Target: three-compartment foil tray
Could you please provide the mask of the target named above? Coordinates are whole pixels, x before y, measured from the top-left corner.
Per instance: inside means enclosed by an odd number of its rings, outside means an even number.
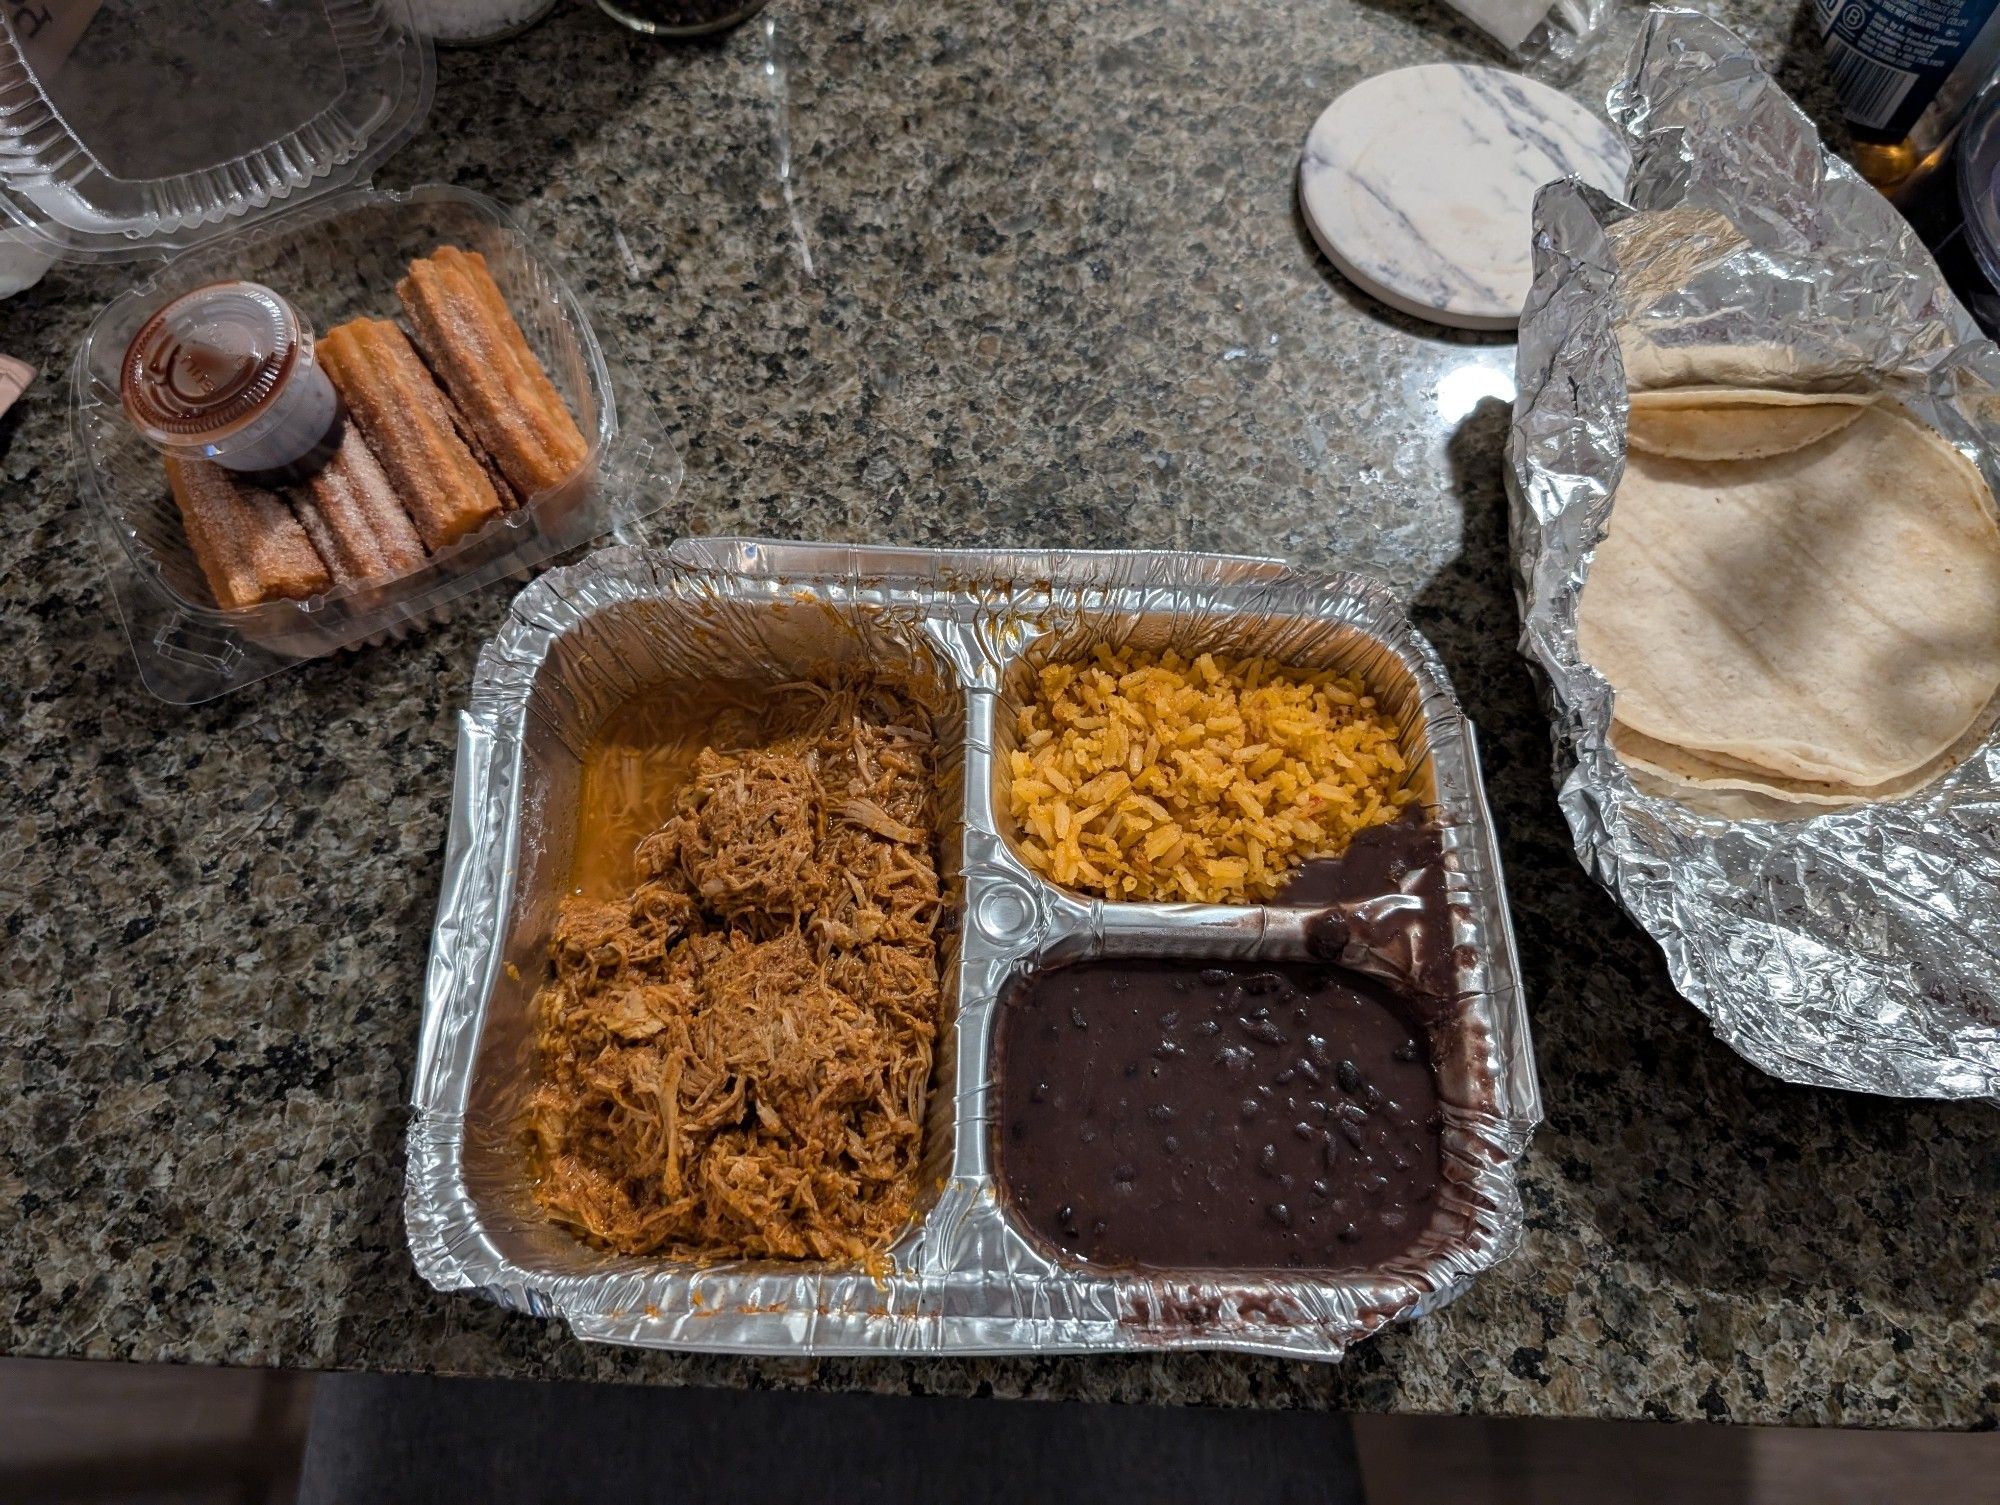
[[[928,1354],[1220,1348],[1331,1360],[1386,1323],[1435,1311],[1517,1246],[1523,1228],[1516,1170],[1541,1111],[1524,1002],[1473,737],[1435,656],[1381,586],[1357,576],[1299,574],[1277,561],[1166,553],[953,552],[697,539],[666,552],[609,548],[528,586],[480,660],[461,734],[445,879],[434,932],[409,1139],[406,1222],[417,1269],[440,1290],[477,1290],[508,1308],[565,1319],[579,1337],[659,1348],[767,1354]],[[1016,702],[1039,664],[1100,645],[1273,655],[1288,664],[1359,672],[1395,718],[1428,814],[1442,834],[1456,999],[1428,1030],[1442,1113],[1443,1174],[1430,1225],[1408,1251],[1369,1271],[1172,1271],[1083,1264],[1040,1247],[1011,1212],[994,1174],[995,1026],[1011,982],[1036,966],[1102,956],[1305,959],[1302,916],[1279,908],[1101,902],[1062,890],[1030,872],[1013,845],[1005,784]],[[609,713],[653,687],[723,679],[779,682],[830,663],[875,664],[936,690],[942,875],[956,916],[943,945],[945,1021],[927,1115],[918,1208],[882,1270],[777,1261],[688,1264],[602,1252],[552,1225],[535,1203],[519,1124],[537,1075],[532,999],[546,975],[550,931],[570,873],[582,752]]]

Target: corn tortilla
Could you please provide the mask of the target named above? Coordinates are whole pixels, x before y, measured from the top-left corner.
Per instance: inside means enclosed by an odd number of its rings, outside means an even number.
[[[1940,436],[1892,405],[1877,402],[1840,430],[1804,447],[1759,459],[1693,462],[1632,452],[1578,609],[1579,648],[1614,687],[1616,717],[1637,734],[1696,753],[1722,756],[1782,778],[1871,789],[1922,769],[1954,744],[2000,689],[2000,537],[1990,493],[1976,469]]]
[[[1796,450],[1825,438],[1857,420],[1873,400],[1872,395],[1702,387],[1631,393],[1629,401],[1628,448],[1655,456],[1691,460],[1730,460],[1763,458]]]
[[[1878,785],[1864,787],[1821,781],[1789,779],[1720,755],[1705,755],[1649,738],[1614,720],[1611,731],[1612,748],[1629,769],[1651,776],[1678,797],[1724,794],[1750,794],[1801,806],[1832,809],[1899,799],[1924,787],[1953,764],[1949,751],[1914,771]]]

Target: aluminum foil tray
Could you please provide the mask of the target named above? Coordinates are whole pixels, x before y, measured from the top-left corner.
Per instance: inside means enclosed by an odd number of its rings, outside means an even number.
[[[1502,881],[1472,736],[1438,661],[1382,587],[1359,577],[1299,574],[1274,561],[1163,553],[958,553],[707,539],[662,552],[610,548],[531,584],[481,657],[461,732],[449,845],[426,991],[408,1156],[407,1225],[416,1267],[441,1290],[477,1290],[505,1306],[566,1320],[580,1337],[652,1347],[761,1354],[990,1353],[1213,1347],[1331,1360],[1383,1324],[1437,1309],[1517,1246],[1523,1224],[1515,1173],[1541,1109]],[[1086,900],[1033,876],[1013,850],[1003,786],[1013,697],[1041,660],[1095,642],[1269,653],[1293,663],[1361,670],[1399,720],[1430,810],[1443,833],[1459,1002],[1430,1040],[1445,1116],[1443,1181],[1431,1229],[1409,1253],[1362,1275],[1128,1271],[1081,1265],[1044,1253],[1012,1218],[992,1173],[995,1023],[1007,984],[1035,963],[1095,956],[1305,957],[1302,913],[1261,907],[1123,904]],[[879,1279],[853,1268],[771,1261],[692,1265],[602,1253],[550,1225],[533,1201],[517,1125],[536,1073],[530,1009],[569,869],[581,752],[606,714],[649,685],[724,677],[781,679],[828,661],[861,661],[917,672],[940,692],[942,870],[960,921],[944,952],[946,1023],[930,1100],[922,1181],[930,1190]]]
[[[1536,281],[1523,314],[1508,479],[1524,653],[1540,673],[1553,709],[1558,791],[1580,860],[1661,945],[1676,988],[1709,1018],[1718,1036],[1763,1070],[1792,1082],[1919,1098],[2000,1097],[2000,743],[1990,716],[1952,772],[1908,798],[1799,817],[1797,810],[1698,811],[1637,786],[1609,745],[1612,689],[1577,651],[1577,606],[1624,467],[1628,369],[1675,371],[1695,348],[1749,346],[1781,349],[1802,377],[1868,381],[1952,440],[2000,493],[2000,352],[1977,330],[1910,227],[1875,190],[1823,149],[1812,124],[1732,32],[1700,13],[1658,9],[1647,17],[1611,106],[1634,145],[1624,204],[1570,181],[1544,187],[1534,209]]]

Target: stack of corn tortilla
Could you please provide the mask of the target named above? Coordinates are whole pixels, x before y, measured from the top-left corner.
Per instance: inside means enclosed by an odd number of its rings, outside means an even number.
[[[1579,648],[1614,688],[1613,748],[1650,788],[1696,804],[1716,792],[1758,796],[1808,811],[1902,797],[1942,776],[1990,724],[2000,681],[2000,531],[1992,495],[1977,468],[1943,437],[1880,395],[1689,385],[1631,394],[1627,467],[1580,599]]]

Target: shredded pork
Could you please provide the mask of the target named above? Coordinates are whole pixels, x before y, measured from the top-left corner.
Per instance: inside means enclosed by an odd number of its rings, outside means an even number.
[[[554,1219],[588,1241],[623,1252],[699,1261],[746,1256],[867,1261],[893,1240],[910,1216],[940,1007],[936,931],[941,907],[931,815],[933,748],[928,716],[906,696],[871,680],[786,685],[740,749],[703,748],[666,824],[639,843],[630,900],[613,904],[573,898],[561,912],[552,942],[553,977],[537,997],[544,1078],[528,1111],[540,1201]]]

